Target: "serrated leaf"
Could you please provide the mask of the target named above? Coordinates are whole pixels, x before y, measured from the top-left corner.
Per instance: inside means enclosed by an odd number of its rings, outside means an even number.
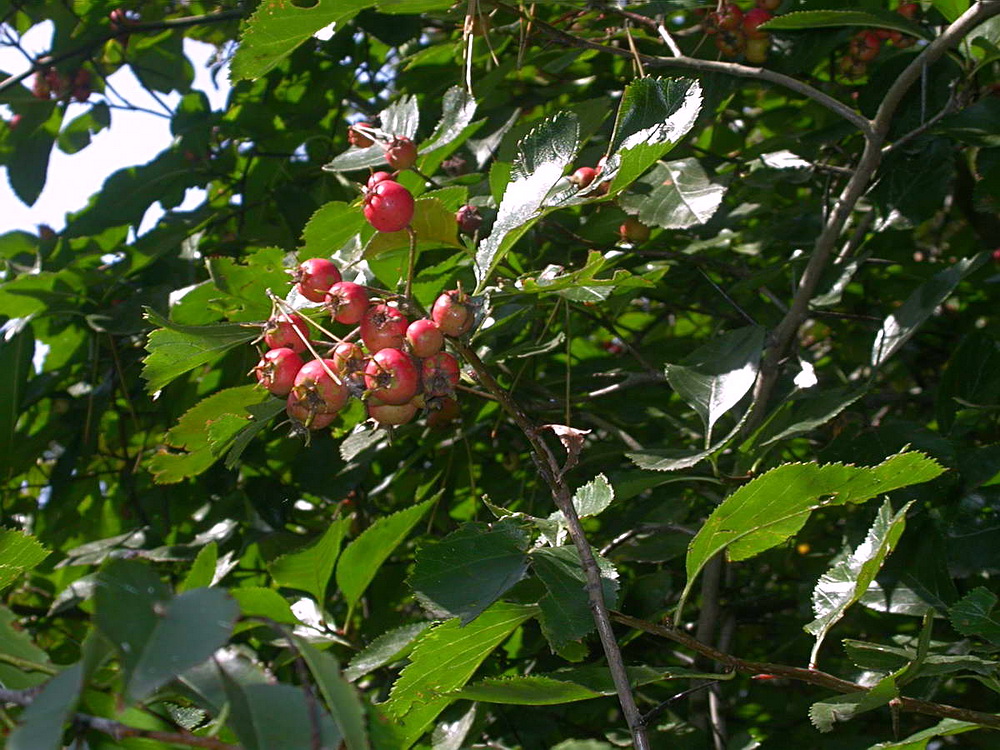
[[[505,519],[493,524],[468,523],[439,541],[422,545],[417,552],[414,568],[409,582],[422,606],[435,617],[459,617],[464,625],[477,617],[524,576],[528,565],[527,549],[531,540],[515,519]]]
[[[325,600],[325,592],[340,553],[341,544],[350,527],[351,519],[343,518],[332,522],[320,538],[303,549],[280,557],[267,567],[278,585],[309,592],[320,606]]]
[[[0,661],[0,685],[9,689],[22,689],[32,687],[44,682],[49,674],[56,669],[51,662],[47,653],[33,643],[29,635],[18,623],[18,617],[4,605],[0,604],[0,652],[20,661],[25,668],[20,668],[12,664]],[[30,670],[27,665],[38,665],[38,670]]]
[[[950,268],[937,274],[921,286],[893,313],[886,318],[877,334],[872,348],[871,365],[877,368],[904,345],[920,326],[951,293],[963,278],[984,263],[989,254],[984,252],[970,258],[962,258]]]
[[[341,674],[340,667],[334,656],[327,652],[320,651],[301,638],[294,638],[296,646],[317,683],[348,750],[366,750],[370,747],[366,726],[364,709],[355,688],[346,681]]]
[[[868,389],[864,387],[843,387],[817,391],[809,391],[781,405],[761,428],[758,434],[754,436],[754,441],[762,447],[775,444],[795,436],[805,434],[827,423],[864,395]]]
[[[760,26],[762,30],[774,31],[859,26],[867,28],[881,28],[899,31],[910,36],[925,37],[926,35],[922,27],[897,13],[877,10],[868,11],[854,10],[820,10],[791,12],[776,16]]]
[[[613,258],[598,251],[592,249],[588,254],[585,264],[582,268],[566,272],[562,266],[549,266],[536,276],[519,279],[517,285],[524,293],[553,293],[570,300],[581,302],[598,302],[606,300],[614,291],[643,287],[650,287],[654,284],[646,279],[629,273],[623,269],[616,269],[610,277],[598,278],[598,274],[613,264]]]
[[[455,618],[437,626],[423,636],[411,655],[411,661],[393,686],[389,699],[383,706],[385,712],[396,720],[399,747],[406,749],[428,728],[441,711],[454,700],[450,693],[464,686],[485,658],[519,626],[539,612],[536,607],[498,602],[465,627]]]
[[[764,341],[764,329],[759,326],[750,326],[725,333],[693,352],[682,364],[666,366],[666,377],[672,388],[699,414],[706,426],[705,446],[711,445],[712,429],[719,418],[737,404],[749,391],[755,382]]]
[[[417,622],[394,629],[382,634],[360,652],[356,654],[344,671],[344,676],[348,681],[353,681],[381,667],[403,658],[413,646],[418,637],[433,624],[429,622]]]
[[[257,250],[238,261],[228,257],[213,257],[205,261],[212,281],[217,289],[227,295],[227,316],[234,321],[259,321],[269,317],[272,310],[272,302],[268,295],[269,290],[282,290],[288,287],[289,277],[284,264],[286,252],[279,247],[266,247]]]
[[[682,229],[706,223],[715,213],[722,201],[726,187],[717,183],[713,183],[699,162],[692,157],[668,162],[660,162],[647,174],[635,182],[629,191],[619,198],[619,202],[626,212],[637,215],[641,222],[649,226],[658,226],[668,229]]]
[[[532,568],[545,587],[546,593],[540,601],[542,630],[554,651],[573,641],[580,640],[595,628],[586,588],[587,583],[578,552],[574,546],[568,546],[534,548],[530,553]],[[612,609],[617,606],[618,590],[617,574],[611,562],[594,553],[600,570],[603,593],[607,608]]]
[[[614,194],[631,184],[667,153],[686,135],[693,125],[702,107],[703,97],[700,83],[689,79],[643,77],[635,80],[627,86],[621,101],[609,147],[609,155],[605,165],[606,179],[611,178],[610,194]]]
[[[391,515],[380,518],[347,546],[340,557],[336,572],[337,585],[351,610],[375,576],[382,564],[438,499],[434,498]]]
[[[218,558],[218,545],[214,541],[209,543],[200,549],[183,580],[177,587],[177,593],[211,585],[213,580]]]
[[[310,7],[299,7],[294,3],[275,0],[265,0],[245,23],[241,33],[240,44],[232,60],[230,77],[233,82],[243,79],[253,79],[263,75],[272,69],[315,33],[332,24],[342,25],[353,18],[359,11],[374,4],[372,0],[318,0]]]
[[[725,447],[728,442],[737,435],[742,425],[742,419],[730,433],[715,444],[704,450],[692,452],[688,449],[658,449],[626,453],[627,457],[640,469],[655,471],[676,471],[693,466]]]
[[[419,154],[424,155],[451,145],[472,122],[477,106],[475,100],[464,87],[456,85],[449,88],[444,94],[442,106],[442,115],[431,136],[419,146]]]
[[[885,705],[899,695],[892,675],[886,677],[867,691],[835,696],[813,704],[810,708],[809,714],[810,720],[819,731],[824,733],[832,731],[834,723],[848,721],[857,715]]]
[[[263,402],[246,406],[246,411],[252,418],[248,421],[244,420],[243,426],[233,439],[224,464],[227,469],[235,468],[243,452],[255,436],[267,427],[272,420],[285,412],[286,402],[279,398],[271,398]]]
[[[190,408],[165,435],[165,446],[149,461],[149,467],[157,483],[164,484],[173,483],[202,473],[222,457],[240,433],[253,424],[249,420],[248,410],[271,398],[257,386],[246,385],[222,390],[209,396]]]
[[[995,645],[1000,645],[1000,615],[993,613],[999,597],[984,587],[978,587],[966,595],[952,606],[949,611],[949,618],[954,628],[965,636],[981,638]]]
[[[799,530],[814,510],[823,507],[863,502],[876,495],[933,479],[945,471],[937,462],[918,452],[895,454],[876,467],[858,467],[840,464],[789,464],[772,469],[736,490],[715,509],[689,546],[686,566],[688,578],[681,601],[685,599],[698,572],[716,554],[725,549],[730,560],[736,561],[750,558],[781,543]]]
[[[332,201],[325,204],[312,214],[303,231],[302,237],[304,246],[299,253],[300,259],[315,257],[329,257],[363,229],[364,223],[363,214],[357,207],[345,202]]]
[[[537,125],[518,143],[517,154],[511,169],[511,178],[505,188],[491,233],[480,245],[476,255],[477,292],[481,290],[499,263],[514,244],[542,214],[543,205],[548,194],[561,177],[575,156],[579,141],[579,122],[572,113],[560,112]]]
[[[895,672],[903,668],[917,657],[916,650],[847,639],[843,643],[847,655],[856,666],[862,669],[880,672]],[[932,676],[962,672],[970,672],[983,675],[996,675],[1000,669],[1000,662],[986,659],[969,654],[954,655],[944,654],[928,654],[920,664],[916,676]]]
[[[861,599],[889,555],[894,549],[905,528],[905,516],[912,503],[908,503],[897,513],[893,515],[891,504],[886,500],[881,507],[864,541],[851,555],[837,563],[821,576],[812,594],[813,609],[816,619],[804,627],[805,631],[817,637],[810,658],[810,664],[816,664],[818,652],[830,628],[843,617],[849,607]]]
[[[404,95],[380,112],[381,129],[388,135],[413,139],[416,135],[419,124],[419,110],[416,96]],[[386,164],[384,145],[376,143],[366,148],[352,148],[335,157],[331,162],[323,167],[324,170],[337,172],[352,171]]]
[[[240,587],[228,589],[230,594],[239,606],[240,611],[244,617],[265,617],[276,622],[291,625],[299,624],[298,618],[294,615],[287,599],[272,589],[260,587]]]
[[[415,201],[414,216],[410,226],[416,236],[418,249],[443,247],[464,248],[458,238],[457,227],[454,211],[448,209],[437,197],[422,197]],[[388,252],[409,247],[409,231],[402,230],[397,232],[377,232],[365,248],[365,258],[373,258]]]
[[[131,702],[139,701],[187,669],[206,660],[228,640],[239,612],[236,602],[222,590],[205,588],[192,590],[174,598],[151,569],[137,561],[115,560],[100,572],[95,597],[95,624],[118,650],[125,670],[125,698]]]
[[[182,326],[171,322],[147,307],[143,317],[158,328],[149,334],[146,347],[149,354],[144,360],[142,376],[147,382],[147,392],[155,393],[177,378],[195,368],[217,360],[230,349],[253,340],[260,335],[260,329],[239,324],[221,324],[206,326]]]
[[[51,553],[33,537],[22,532],[10,529],[0,528],[0,592],[23,574],[40,564]]]
[[[913,734],[897,742],[885,742],[872,745],[868,750],[926,750],[929,740],[944,736],[952,736],[984,728],[981,725],[955,719],[946,718],[940,721],[937,725]]]

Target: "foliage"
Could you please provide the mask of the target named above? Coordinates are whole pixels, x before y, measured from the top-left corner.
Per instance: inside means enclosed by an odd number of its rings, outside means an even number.
[[[52,22],[52,47],[29,73],[0,80],[0,162],[17,197],[32,204],[44,186],[51,149],[77,153],[118,116],[104,78],[126,65],[150,91],[180,94],[170,121],[175,143],[149,163],[120,171],[59,231],[0,233],[0,593],[0,725],[10,748],[198,746],[218,748],[611,747],[751,747],[770,740],[801,748],[925,747],[959,734],[964,747],[991,747],[1000,677],[997,572],[1000,568],[1000,346],[997,305],[1000,180],[1000,5],[986,0],[926,0],[912,19],[892,0],[784,0],[767,26],[767,62],[719,61],[702,2],[659,0],[647,4],[402,0],[129,3],[35,0],[4,7],[2,44],[13,45],[33,27]],[[460,419],[442,430],[420,420],[392,429],[374,426],[355,399],[328,428],[290,437],[283,402],[249,381],[263,322],[280,303],[329,326],[324,310],[289,288],[285,271],[313,257],[333,258],[348,278],[427,310],[446,288],[472,293],[473,332],[448,344],[463,364]],[[385,163],[382,145],[349,146],[349,123],[418,144],[417,168],[397,178],[416,198],[412,232],[378,233],[363,220],[359,186]],[[186,38],[213,44],[230,63],[232,90],[221,112],[193,87]],[[847,52],[859,31],[880,29],[884,44],[862,67]],[[471,204],[485,221],[473,234],[458,233],[453,214]],[[652,231],[648,240],[626,240],[618,229],[632,216]],[[604,158],[601,174],[582,187],[569,175]],[[154,202],[167,212],[148,233],[134,232]],[[189,187],[207,191],[197,209],[178,209]]]

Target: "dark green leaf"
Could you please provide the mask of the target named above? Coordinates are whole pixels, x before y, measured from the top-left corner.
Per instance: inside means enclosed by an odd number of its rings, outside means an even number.
[[[280,557],[269,565],[270,572],[277,584],[310,593],[318,604],[325,602],[325,592],[339,555],[341,544],[351,525],[351,518],[334,520],[319,539],[303,549]]]
[[[431,624],[430,622],[418,622],[409,625],[405,625],[382,634],[354,657],[343,673],[346,680],[353,681],[381,667],[405,657],[413,646],[416,640]]]
[[[29,635],[20,624],[16,615],[5,606],[0,605],[0,653],[10,656],[10,662],[0,659],[0,684],[9,689],[22,689],[36,686],[44,681],[56,668],[51,662],[46,652],[34,644]]]
[[[929,741],[938,737],[957,735],[983,728],[981,725],[955,719],[945,718],[934,726],[911,735],[897,742],[885,742],[872,745],[868,750],[926,750]]]
[[[978,587],[959,600],[949,611],[949,618],[954,628],[965,636],[982,638],[996,646],[1000,644],[1000,616],[993,612],[999,598],[985,587]]]
[[[543,632],[554,650],[558,650],[571,641],[579,640],[592,631],[595,626],[586,589],[586,578],[576,546],[553,547],[544,547],[533,549],[530,556],[533,569],[545,587],[546,593],[539,602],[542,613],[541,621]],[[617,606],[618,589],[617,574],[612,563],[594,553],[601,573],[604,597],[607,607],[611,610]]]
[[[899,31],[908,35],[921,37],[925,36],[923,29],[917,24],[896,13],[877,10],[811,10],[787,13],[776,16],[760,27],[770,31],[793,30],[858,26],[868,28],[881,28]]]
[[[300,687],[284,684],[249,684],[237,682],[226,670],[220,670],[230,710],[228,725],[235,733],[243,750],[300,750],[311,746],[314,726],[304,692]],[[323,747],[336,748],[342,738],[326,711],[319,710],[318,733]]]
[[[310,670],[326,702],[335,723],[349,750],[366,750],[369,746],[363,706],[355,688],[345,680],[341,673],[339,663],[330,653],[317,650],[302,638],[295,638],[296,646]]]
[[[0,359],[4,364],[0,377],[0,455],[10,456],[19,440],[17,433],[18,421],[23,413],[22,404],[27,386],[32,373],[32,360],[35,348],[35,336],[31,325],[26,325],[9,337],[0,336]]]

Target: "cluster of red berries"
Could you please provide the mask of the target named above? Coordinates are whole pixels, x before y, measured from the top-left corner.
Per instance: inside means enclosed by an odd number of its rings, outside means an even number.
[[[362,122],[350,126],[348,133],[348,140],[351,145],[360,148],[367,148],[371,146],[378,140],[383,147],[386,161],[394,170],[405,170],[411,168],[417,160],[418,152],[415,143],[409,138],[400,136],[387,139],[379,139],[380,132],[370,123]]]
[[[884,43],[889,43],[899,48],[906,48],[915,44],[916,40],[895,30],[881,29],[866,29],[859,32],[852,37],[847,50],[837,61],[838,71],[847,78],[856,79],[864,77],[867,73],[868,64],[878,56]],[[920,12],[920,5],[915,2],[903,2],[897,8],[897,13],[910,20],[915,20]]]
[[[651,232],[650,228],[633,216],[628,216],[619,227],[618,233],[622,240],[634,244],[638,244],[648,241]],[[590,186],[603,171],[606,157],[602,157],[595,167],[582,166],[578,168],[570,175],[569,180],[580,189]],[[610,181],[604,181],[599,184],[596,192],[600,195],[605,195],[610,187]]]
[[[38,99],[67,99],[71,97],[80,102],[84,102],[88,100],[92,92],[90,71],[86,68],[81,67],[70,76],[65,76],[54,68],[50,67],[37,71],[33,80],[32,91],[33,96]]]
[[[363,399],[370,418],[381,425],[400,425],[411,421],[421,408],[426,411],[430,426],[444,425],[459,415],[455,392],[461,372],[457,359],[444,348],[447,337],[457,338],[469,332],[475,317],[470,297],[460,289],[444,292],[436,299],[429,316],[411,321],[402,308],[408,303],[388,295],[374,296],[369,288],[343,279],[340,271],[330,259],[314,258],[302,262],[293,275],[298,295],[321,304],[334,322],[357,328],[361,343],[328,334],[334,342],[311,342],[309,325],[320,326],[293,310],[279,311],[264,324],[262,340],[268,349],[252,372],[260,384],[275,396],[286,398],[286,412],[295,424],[314,431],[329,426],[352,397]],[[317,348],[328,348],[325,356],[318,353]],[[307,352],[315,358],[303,359]]]
[[[747,62],[758,65],[763,64],[766,60],[771,41],[768,33],[758,28],[772,18],[772,12],[780,6],[782,0],[757,0],[756,6],[744,12],[735,2],[721,2],[716,10],[707,12],[702,23],[702,29],[708,35],[712,36],[715,46],[723,56],[734,59],[742,56]]]

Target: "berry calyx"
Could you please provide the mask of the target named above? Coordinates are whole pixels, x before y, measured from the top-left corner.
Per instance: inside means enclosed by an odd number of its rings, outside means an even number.
[[[420,382],[420,374],[414,361],[407,353],[395,348],[384,348],[375,353],[365,368],[365,383],[372,397],[385,404],[400,405],[407,403],[416,395]]]
[[[298,292],[307,299],[313,302],[324,302],[328,291],[334,284],[341,281],[341,273],[334,263],[328,259],[322,258],[310,258],[301,263],[294,274],[294,278],[297,283]]]
[[[482,224],[483,220],[476,207],[469,205],[465,205],[457,210],[455,217],[458,227],[461,232],[469,235],[473,235],[478,231]]]
[[[303,362],[300,356],[289,348],[276,348],[266,352],[256,367],[252,371],[260,384],[272,394],[281,397],[287,396],[293,387],[296,376],[303,366]]]
[[[393,139],[387,146],[385,150],[385,158],[389,165],[396,170],[406,170],[413,166],[417,160],[418,154],[416,145],[411,139],[404,137],[399,137]]]
[[[300,315],[294,313],[288,314],[282,313],[271,317],[263,326],[263,338],[266,345],[271,349],[287,347],[296,353],[301,353],[307,349],[305,342],[309,337],[308,324]]]
[[[576,169],[569,178],[571,183],[575,184],[581,189],[585,188],[591,184],[598,174],[597,170],[593,168],[584,166]]]
[[[441,294],[434,303],[431,312],[431,318],[446,336],[458,337],[466,333],[472,328],[474,317],[469,296],[460,290],[453,290]]]
[[[392,348],[401,349],[404,343],[406,331],[409,325],[409,321],[399,309],[383,303],[369,307],[360,321],[360,333],[362,340],[368,351],[373,354],[385,348]]]
[[[460,377],[460,368],[458,362],[452,354],[443,351],[421,361],[421,376],[426,397],[447,396],[453,396],[455,388],[458,384]]]
[[[619,234],[623,240],[635,244],[641,243],[647,241],[650,236],[650,228],[633,216],[628,216],[619,228]]]
[[[336,322],[351,325],[359,323],[367,310],[370,302],[368,293],[366,288],[353,282],[339,281],[331,286],[324,297],[324,305]]]
[[[406,330],[406,340],[410,348],[410,352],[415,356],[421,358],[431,357],[441,351],[444,345],[444,336],[437,324],[432,320],[424,318],[413,321]]]
[[[411,193],[403,186],[393,180],[383,180],[370,189],[365,195],[363,212],[366,219],[376,230],[383,232],[391,232],[400,231],[410,224],[413,217],[415,201]]]

